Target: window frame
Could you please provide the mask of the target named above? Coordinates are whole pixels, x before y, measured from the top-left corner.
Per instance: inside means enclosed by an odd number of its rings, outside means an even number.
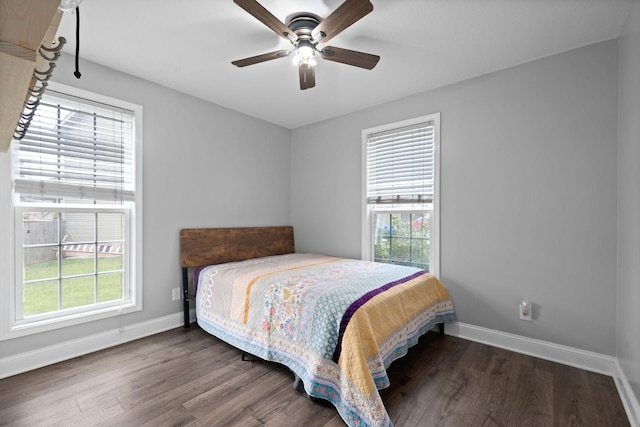
[[[20,203],[18,194],[13,190],[11,148],[0,163],[7,166],[0,175],[5,185],[0,186],[0,202],[2,207],[0,218],[5,218],[0,226],[0,230],[11,238],[0,244],[0,255],[7,253],[6,261],[0,262],[0,267],[5,267],[0,274],[0,279],[11,285],[0,288],[0,313],[0,341],[71,326],[142,310],[143,281],[142,274],[142,175],[142,145],[143,111],[142,106],[136,104],[53,82],[49,82],[49,87],[54,91],[95,102],[133,111],[134,153],[135,170],[134,175],[135,201],[127,202],[130,206],[106,204],[89,205],[83,204]],[[37,315],[28,321],[16,318],[18,286],[22,288],[23,244],[22,232],[23,212],[39,209],[43,211],[67,211],[102,212],[125,211],[125,238],[128,254],[123,259],[130,295],[116,304],[102,304],[90,305],[91,309],[71,309],[59,311],[55,314]]]
[[[382,205],[376,209],[374,204],[367,204],[367,171],[368,167],[367,156],[367,143],[370,134],[416,125],[427,122],[434,122],[434,181],[433,188],[434,192],[430,234],[430,256],[429,269],[432,274],[439,277],[440,267],[440,125],[441,121],[440,112],[430,114],[362,130],[362,185],[361,206],[362,230],[361,253],[364,260],[372,261],[374,253],[374,235],[373,230],[374,224],[372,212],[387,213],[391,211],[395,213],[425,210],[424,205],[420,204],[388,205]]]

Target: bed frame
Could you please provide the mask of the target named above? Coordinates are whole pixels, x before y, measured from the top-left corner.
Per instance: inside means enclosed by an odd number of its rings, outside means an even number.
[[[204,228],[182,229],[180,233],[183,301],[184,327],[190,328],[190,302],[195,299],[189,288],[189,269],[215,264],[238,261],[261,257],[286,254],[295,252],[293,227],[289,226],[273,227],[217,228]]]

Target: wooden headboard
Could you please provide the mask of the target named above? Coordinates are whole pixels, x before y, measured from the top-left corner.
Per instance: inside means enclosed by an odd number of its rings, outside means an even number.
[[[189,291],[188,269],[203,266],[244,260],[274,255],[281,255],[295,252],[293,230],[291,226],[275,227],[220,228],[181,229],[180,234],[184,325],[185,329],[190,326],[190,303],[194,298]]]
[[[216,228],[181,229],[180,233],[181,253],[181,264],[183,268],[197,267],[207,265],[238,261],[254,258],[291,253],[295,252],[293,232],[293,227],[289,226],[279,227]]]

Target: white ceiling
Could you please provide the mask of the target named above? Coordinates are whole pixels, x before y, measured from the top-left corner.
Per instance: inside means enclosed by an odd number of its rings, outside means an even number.
[[[80,6],[81,18],[80,57],[291,129],[400,98],[585,45],[618,37],[633,0],[372,0],[374,11],[329,41],[330,45],[379,55],[381,59],[376,68],[371,71],[319,59],[316,69],[316,88],[300,91],[297,70],[289,57],[240,68],[230,65],[231,61],[292,46],[289,42],[279,37],[260,22],[229,0],[84,0]],[[341,4],[343,0],[259,0],[261,4],[283,22],[290,13],[305,11],[324,17]],[[73,54],[75,49],[75,16],[65,13],[58,33],[69,40],[63,51]]]

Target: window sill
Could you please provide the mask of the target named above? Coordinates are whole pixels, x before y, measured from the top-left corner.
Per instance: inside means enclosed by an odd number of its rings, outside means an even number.
[[[131,304],[109,307],[88,312],[69,314],[69,315],[43,320],[10,325],[9,330],[3,330],[0,336],[0,341],[12,339],[49,331],[99,320],[113,317],[142,310],[141,304],[129,303]]]

